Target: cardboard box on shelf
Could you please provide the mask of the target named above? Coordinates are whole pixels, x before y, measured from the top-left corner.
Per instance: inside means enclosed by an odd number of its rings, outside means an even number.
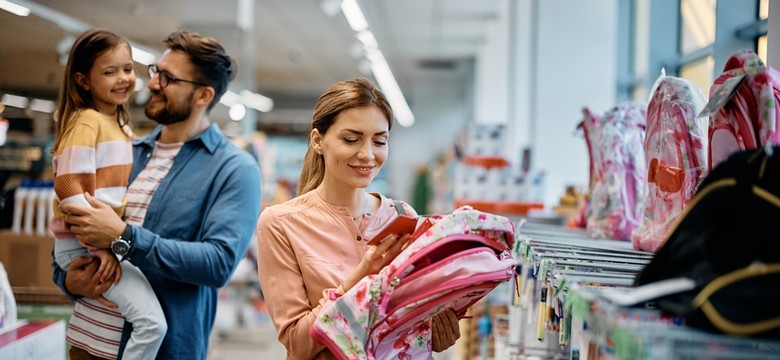
[[[54,238],[49,235],[43,236],[19,234],[3,230],[0,234],[0,260],[6,269],[12,288],[49,289],[58,289],[56,285],[52,280],[52,259],[51,254]]]

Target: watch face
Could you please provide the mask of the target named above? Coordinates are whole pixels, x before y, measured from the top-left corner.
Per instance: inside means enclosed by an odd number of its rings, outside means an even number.
[[[122,240],[118,240],[113,242],[111,246],[112,252],[113,252],[118,255],[126,255],[129,251],[129,245],[126,241]]]

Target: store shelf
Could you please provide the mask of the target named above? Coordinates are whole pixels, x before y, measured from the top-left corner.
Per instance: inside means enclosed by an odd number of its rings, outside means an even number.
[[[511,215],[526,215],[533,210],[544,210],[544,204],[540,202],[503,202],[487,201],[473,200],[455,199],[455,208],[462,207],[460,206],[468,205],[477,210],[492,213]]]
[[[477,156],[468,156],[464,158],[463,163],[470,166],[480,167],[487,168],[504,168],[509,166],[509,162],[505,158],[501,157],[493,156],[489,157]]]

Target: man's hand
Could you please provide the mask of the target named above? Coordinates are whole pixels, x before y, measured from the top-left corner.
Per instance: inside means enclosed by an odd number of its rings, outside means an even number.
[[[432,320],[432,345],[433,351],[438,352],[444,351],[453,345],[460,336],[458,319],[453,309],[447,309],[434,316]]]
[[[110,206],[96,199],[87,193],[84,193],[86,200],[92,207],[87,207],[70,204],[60,204],[60,210],[66,214],[64,218],[65,222],[71,225],[70,229],[78,240],[86,246],[91,246],[97,248],[109,248],[112,241],[118,237],[123,231],[126,225],[123,221]]]
[[[98,272],[99,266],[99,261],[96,257],[81,256],[71,262],[64,281],[65,287],[70,293],[96,300],[107,307],[116,308],[117,305],[105,299],[102,295],[112,284],[111,282],[101,282]]]

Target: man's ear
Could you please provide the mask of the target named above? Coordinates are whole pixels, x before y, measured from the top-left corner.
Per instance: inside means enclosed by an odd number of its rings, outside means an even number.
[[[197,89],[196,104],[208,106],[214,98],[216,94],[214,88],[207,86],[202,86]]]
[[[89,82],[87,78],[83,73],[77,72],[76,74],[75,72],[74,80],[76,81],[77,85],[84,89],[84,90],[89,91],[90,89]]]

